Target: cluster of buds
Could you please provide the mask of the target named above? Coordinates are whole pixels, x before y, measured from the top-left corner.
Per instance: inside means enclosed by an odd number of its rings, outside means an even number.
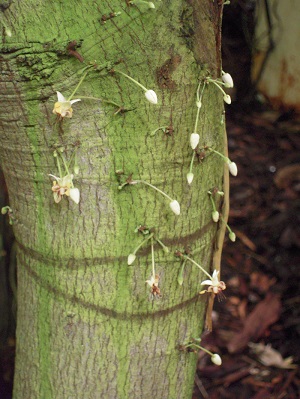
[[[208,192],[208,193],[210,197],[211,202],[213,210],[212,211],[212,220],[216,223],[219,221],[220,215],[216,208],[216,204],[214,198],[214,196],[218,195],[220,196],[224,196],[224,192],[218,190],[216,187],[209,191]]]
[[[224,86],[226,88],[233,88],[234,85],[233,80],[230,74],[223,71],[222,70],[222,75],[221,79],[213,79],[210,77],[208,77],[204,80],[208,83],[212,83],[218,87],[218,88],[222,93],[224,102],[228,104],[231,104],[231,97],[223,90],[222,86]]]
[[[156,272],[155,269],[154,246],[154,240],[160,245],[165,253],[169,253],[169,250],[167,246],[163,244],[163,242],[159,239],[155,233],[154,229],[150,229],[145,226],[138,226],[134,231],[140,233],[145,237],[143,241],[135,248],[133,252],[128,255],[127,264],[132,265],[136,258],[136,254],[141,247],[149,241],[150,241],[151,245],[152,267],[152,273],[150,278],[145,282],[150,286],[153,297],[160,297],[160,290],[158,286],[159,284],[159,276]]]

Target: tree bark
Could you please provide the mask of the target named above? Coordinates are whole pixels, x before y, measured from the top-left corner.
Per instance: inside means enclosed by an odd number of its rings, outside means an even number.
[[[176,282],[181,263],[173,256],[176,250],[201,250],[194,258],[210,272],[218,267],[225,225],[214,223],[211,218],[211,203],[206,192],[214,186],[223,187],[224,162],[218,157],[209,155],[201,165],[195,162],[193,183],[190,187],[185,180],[192,154],[188,138],[193,131],[196,113],[195,99],[199,79],[207,73],[215,77],[220,73],[220,32],[221,8],[216,1],[156,1],[154,11],[143,4],[128,7],[126,1],[72,2],[22,0],[2,3],[1,21],[13,32],[11,38],[3,32],[1,50],[2,73],[0,79],[2,96],[0,105],[1,131],[1,160],[15,219],[14,230],[18,248],[18,301],[17,346],[14,399],[62,398],[149,399],[153,397],[172,399],[191,398],[196,360],[195,354],[178,351],[178,346],[192,337],[199,337],[203,329],[207,296],[198,294],[204,274],[191,264],[186,264],[183,286]],[[73,117],[59,122],[52,113],[57,91],[70,96],[82,76],[82,69],[89,64],[110,63],[157,93],[159,105],[148,104],[141,89],[122,75],[91,69],[74,98],[86,96],[99,97],[125,107],[128,112],[119,112],[110,102],[83,100],[73,105]],[[68,157],[77,141],[80,173],[74,180],[82,195],[79,205],[64,197],[59,204],[54,203],[49,174],[58,174],[52,151],[58,146],[64,146]],[[223,153],[225,146],[222,97],[216,88],[209,85],[204,93],[199,129],[202,145],[211,145]],[[166,255],[156,243],[155,254],[162,298],[152,300],[145,282],[151,275],[151,249],[149,243],[140,250],[133,265],[127,266],[127,256],[143,239],[133,231],[141,224],[155,229],[157,236],[171,249]],[[171,212],[168,201],[149,187],[139,184],[119,190],[116,170],[151,183],[181,203],[181,213],[178,217]],[[174,135],[166,135],[160,130],[151,136],[153,129],[172,124]],[[217,205],[226,218],[226,199]],[[80,46],[71,52],[69,43],[74,41]],[[120,12],[116,17],[102,18]]]

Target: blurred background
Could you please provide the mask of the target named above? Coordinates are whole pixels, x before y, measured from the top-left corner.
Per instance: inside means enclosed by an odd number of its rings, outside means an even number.
[[[213,331],[202,335],[202,344],[213,352],[222,355],[222,367],[214,366],[203,352],[188,354],[199,358],[193,399],[239,399],[300,398],[300,375],[297,367],[300,357],[300,288],[299,279],[300,257],[300,152],[300,4],[299,0],[231,0],[230,4],[224,6],[223,34],[223,70],[231,74],[235,85],[228,93],[232,96],[232,104],[226,108],[229,156],[238,166],[238,176],[230,178],[231,204],[229,224],[237,237],[235,244],[226,239],[222,259],[222,280],[227,281],[226,298],[222,300],[216,299],[213,314]],[[0,219],[0,399],[11,399],[14,363],[16,298],[16,264],[12,229],[13,215],[5,214]],[[8,204],[7,193],[2,173],[0,173],[0,208]]]

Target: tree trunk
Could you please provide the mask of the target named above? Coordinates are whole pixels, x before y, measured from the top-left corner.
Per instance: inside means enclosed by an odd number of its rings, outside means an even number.
[[[183,286],[178,285],[177,278],[181,265],[173,253],[190,247],[196,261],[210,272],[219,267],[220,252],[225,225],[211,220],[211,204],[207,191],[216,186],[222,190],[224,163],[218,156],[208,156],[203,163],[194,162],[194,182],[189,187],[186,177],[193,152],[188,139],[193,131],[197,109],[195,103],[199,79],[208,73],[215,77],[220,75],[220,24],[221,6],[210,0],[189,0],[155,1],[156,9],[149,9],[146,4],[131,7],[123,1],[86,2],[82,0],[72,2],[23,0],[2,3],[1,88],[1,160],[14,217],[14,230],[18,248],[18,298],[17,347],[14,398],[34,399],[49,398],[63,399],[191,398],[197,356],[178,350],[178,346],[192,337],[199,337],[203,329],[207,297],[199,294],[204,274],[190,263],[186,263]],[[222,96],[213,85],[208,85],[204,93],[199,125],[200,143],[225,152]],[[78,205],[64,196],[59,204],[54,202],[49,174],[58,175],[53,150],[62,146],[68,159],[77,142],[80,174],[73,179],[82,194]],[[152,299],[146,281],[151,277],[152,261],[150,241],[138,251],[136,261],[128,267],[126,258],[144,238],[134,230],[141,225],[155,229],[155,234],[171,250],[166,254],[156,242],[155,249],[156,270],[160,276],[161,297]],[[73,118],[58,120],[52,112],[58,90],[67,97],[72,93],[91,61],[93,65],[74,98],[90,96],[107,100],[102,102],[85,99],[73,105]],[[181,203],[181,216],[173,215],[167,199],[146,185],[128,185],[119,191],[116,170],[124,170],[123,181],[129,176],[149,182]],[[158,105],[150,104],[139,87],[120,73],[107,72],[112,68],[126,73],[158,94]],[[159,129],[152,137],[151,132],[161,126],[172,126],[174,135]],[[226,200],[218,206],[226,219]],[[102,63],[111,63],[111,67],[99,71]],[[126,113],[121,111],[110,101],[126,108]],[[68,45],[75,40],[79,47]]]

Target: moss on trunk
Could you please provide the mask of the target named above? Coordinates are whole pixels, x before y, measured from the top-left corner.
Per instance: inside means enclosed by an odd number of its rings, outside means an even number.
[[[199,78],[208,72],[215,77],[220,69],[219,29],[221,8],[212,2],[157,1],[155,11],[143,5],[128,7],[125,1],[102,1],[100,6],[82,1],[71,2],[22,0],[14,2],[2,14],[2,18],[12,31],[12,37],[2,37],[2,73],[0,83],[4,95],[1,100],[1,160],[16,221],[14,229],[18,246],[18,300],[17,353],[14,398],[142,398],[191,398],[196,357],[178,350],[178,344],[202,333],[207,298],[198,295],[203,273],[188,263],[186,267],[183,287],[178,286],[177,279],[180,264],[173,255],[176,249],[202,249],[195,258],[208,270],[218,267],[220,249],[223,233],[211,219],[211,204],[206,191],[214,186],[223,187],[223,160],[211,155],[201,164],[195,163],[193,186],[188,186],[186,178],[192,153],[189,142],[196,115],[195,98]],[[48,173],[58,174],[52,153],[58,145],[66,146],[68,157],[77,142],[80,173],[75,182],[81,193],[79,206],[65,198],[58,204],[54,203]],[[106,62],[157,92],[159,105],[148,104],[141,89],[120,74],[91,69],[75,97],[92,96],[108,101],[83,100],[73,105],[73,118],[58,122],[52,112],[58,90],[68,98],[82,76],[82,69],[91,63],[98,66]],[[223,97],[210,85],[205,91],[199,129],[202,142],[224,152]],[[134,231],[139,224],[155,228],[159,238],[171,249],[167,255],[156,244],[155,253],[162,297],[152,301],[145,281],[151,276],[151,252],[149,244],[142,248],[134,265],[127,266],[127,256],[142,240]],[[149,187],[142,185],[127,186],[119,192],[115,170],[150,182],[181,203],[181,216],[172,214],[167,200]],[[75,50],[85,59],[82,64],[67,47],[73,40],[80,46]],[[175,132],[170,136],[160,130],[153,136],[149,135],[157,127],[171,125]],[[102,20],[112,12],[122,12],[119,16]],[[110,101],[125,107],[126,112],[120,112]]]

